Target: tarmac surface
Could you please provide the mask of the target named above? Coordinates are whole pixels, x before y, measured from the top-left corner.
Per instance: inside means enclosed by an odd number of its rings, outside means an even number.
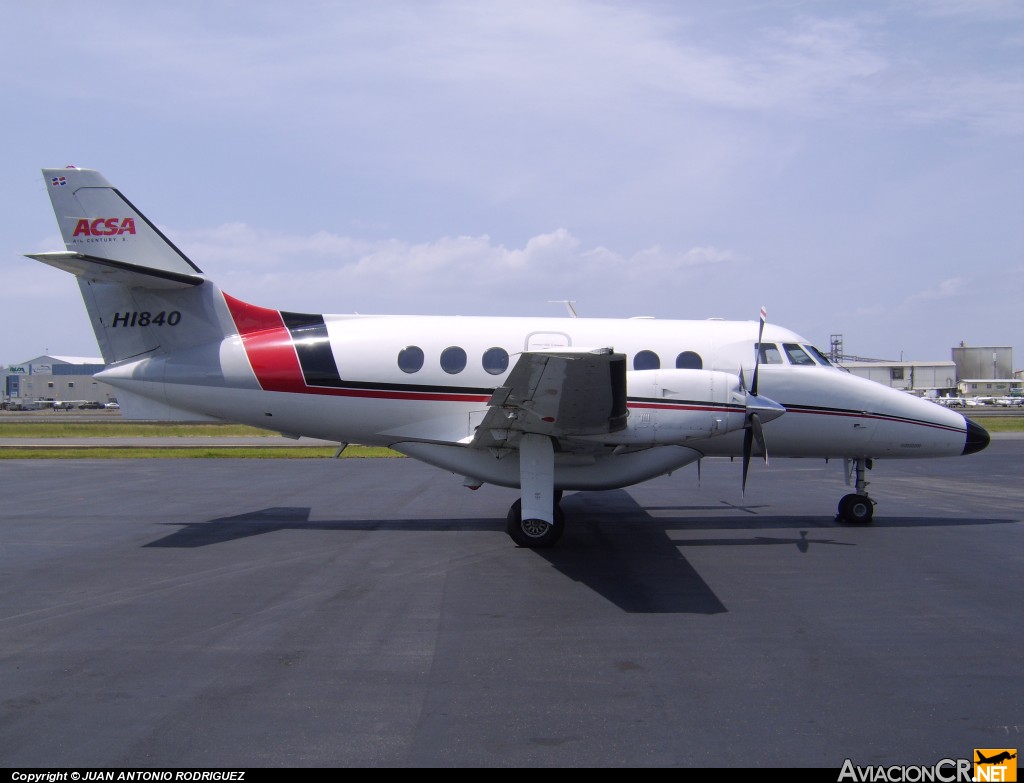
[[[491,487],[468,492],[457,477],[406,459],[276,459],[10,460],[0,461],[0,765],[8,768],[505,767],[841,767],[847,757],[856,765],[932,765],[945,758],[972,758],[973,749],[1024,746],[1024,438],[995,435],[988,450],[960,459],[876,462],[869,489],[878,506],[871,526],[854,527],[834,521],[836,502],[845,491],[841,462],[782,460],[752,464],[745,497],[740,496],[740,464],[706,459],[699,480],[694,467],[622,491],[566,493],[567,533],[551,551],[519,550],[504,533],[504,517],[516,491]]]

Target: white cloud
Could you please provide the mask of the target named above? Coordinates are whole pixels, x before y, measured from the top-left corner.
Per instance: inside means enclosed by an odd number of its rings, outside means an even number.
[[[146,14],[94,15],[85,7],[66,7],[60,12],[79,34],[61,43],[66,56],[88,57],[91,67],[116,78],[117,93],[162,114],[200,112],[216,123],[240,113],[283,129],[314,121],[331,128],[376,124],[379,132],[404,135],[404,129],[379,124],[414,116],[434,122],[431,110],[446,106],[477,127],[481,117],[512,117],[528,107],[532,124],[569,116],[619,124],[671,113],[678,105],[758,112],[783,110],[809,116],[840,115],[854,121],[875,109],[910,102],[918,108],[906,117],[956,119],[947,89],[903,90],[900,79],[881,78],[893,70],[926,74],[942,71],[943,61],[923,48],[908,47],[898,34],[882,35],[884,16],[820,7],[816,16],[791,14],[783,7],[767,25],[744,24],[742,11],[710,13],[698,6],[659,6],[548,0],[542,3],[462,3],[316,4],[294,14],[272,4],[253,4],[239,24],[218,24],[220,9],[204,4],[158,6]],[[915,6],[919,14],[1012,19],[1019,3],[946,0]],[[1007,77],[986,72],[980,66],[966,77],[972,95],[1007,92]],[[980,128],[977,112],[1004,113],[994,101],[964,103],[965,121]],[[43,70],[33,88],[57,93],[66,89]],[[728,32],[739,45],[725,47],[716,26]],[[26,86],[33,77],[19,72],[14,83]]]
[[[294,310],[298,301],[307,309],[322,309],[341,299],[352,309],[369,312],[365,305],[402,305],[411,312],[444,311],[457,302],[485,315],[495,296],[509,302],[545,302],[568,290],[588,292],[609,285],[631,286],[646,281],[657,286],[673,286],[691,278],[700,268],[737,263],[739,256],[731,250],[705,246],[676,251],[654,246],[624,255],[604,247],[587,248],[564,227],[530,238],[521,249],[496,244],[487,236],[444,237],[432,242],[410,243],[392,239],[371,242],[320,232],[306,237],[255,229],[238,222],[209,229],[181,232],[165,229],[172,240],[213,279],[232,293],[244,291],[258,303]]]
[[[909,304],[923,302],[929,302],[948,299],[966,294],[970,282],[960,277],[954,277],[942,281],[936,285],[917,292],[908,297],[904,303]]]
[[[478,4],[463,2],[311,3],[295,8],[257,0],[245,6],[191,1],[147,6],[112,0],[100,14],[88,4],[11,3],[0,34],[0,80],[5,96],[8,183],[0,198],[9,229],[0,240],[8,257],[25,251],[54,226],[35,166],[72,162],[101,168],[153,219],[182,227],[173,239],[228,291],[260,304],[307,311],[552,313],[548,300],[575,298],[581,315],[747,316],[765,302],[777,319],[823,342],[840,317],[873,334],[879,356],[901,330],[926,345],[938,337],[919,327],[922,303],[959,308],[949,316],[1002,329],[1016,300],[1003,260],[997,289],[963,272],[963,258],[1020,259],[1024,245],[1020,231],[1024,87],[1020,0],[923,0],[909,3],[779,2],[736,4],[553,0]],[[46,292],[56,270],[5,276],[9,343],[51,327],[80,305],[49,307]],[[855,318],[864,301],[876,304],[884,317]],[[73,281],[59,280],[52,291],[76,293]]]

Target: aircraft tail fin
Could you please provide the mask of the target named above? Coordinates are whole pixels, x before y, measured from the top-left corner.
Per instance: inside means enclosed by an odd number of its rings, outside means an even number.
[[[186,274],[201,274],[201,270],[98,171],[70,167],[63,169],[43,169],[43,176],[67,250],[114,262],[125,262],[163,272]]]
[[[213,343],[235,332],[219,290],[162,232],[97,171],[86,169],[43,169],[44,178],[65,245],[66,251],[33,254],[29,257],[76,275],[104,361],[108,364]]]

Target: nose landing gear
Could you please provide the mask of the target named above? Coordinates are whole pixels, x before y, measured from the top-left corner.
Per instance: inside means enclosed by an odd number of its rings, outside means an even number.
[[[865,478],[865,470],[872,468],[872,461],[868,458],[861,458],[853,459],[853,467],[855,475],[855,493],[845,495],[839,502],[836,521],[858,524],[867,524],[872,521],[873,515],[874,502],[868,495],[866,489],[868,483]]]

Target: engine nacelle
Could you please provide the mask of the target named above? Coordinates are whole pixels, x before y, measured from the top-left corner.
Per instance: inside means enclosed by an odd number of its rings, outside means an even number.
[[[738,375],[718,371],[686,369],[632,371],[627,373],[627,389],[629,416],[626,428],[617,432],[573,440],[599,441],[611,445],[644,446],[681,443],[694,439],[706,439],[744,428],[747,397]]]

